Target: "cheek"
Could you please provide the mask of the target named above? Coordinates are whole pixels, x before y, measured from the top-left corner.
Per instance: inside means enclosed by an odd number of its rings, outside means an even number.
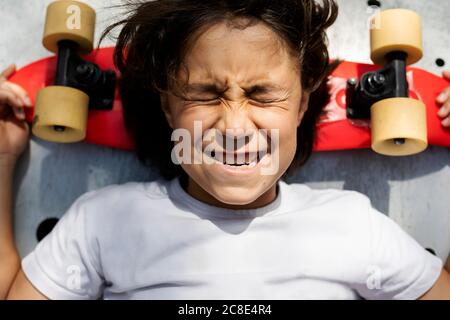
[[[180,128],[184,128],[190,130],[194,128],[194,122],[201,122],[204,127],[211,126],[217,119],[220,115],[219,110],[216,106],[185,106],[179,103],[174,109],[174,121],[175,127]]]
[[[211,127],[214,122],[209,114],[209,117],[206,112],[201,112],[199,109],[194,112],[194,108],[193,110],[179,112],[175,114],[177,115],[173,118],[174,128],[176,130],[182,129],[188,131],[190,139],[189,143],[192,147],[197,146],[201,143],[202,136],[209,127]],[[184,143],[188,143],[185,140]]]
[[[279,133],[279,156],[280,162],[286,165],[291,162],[295,154],[297,145],[297,128],[298,130],[297,122],[298,124],[297,118],[298,120],[297,114],[289,112],[289,116],[287,113],[285,116],[278,119],[274,119],[272,126],[277,128]]]
[[[278,159],[280,166],[280,170],[285,170],[292,161],[295,155],[297,146],[297,115],[295,112],[288,110],[276,110],[274,109],[270,111],[268,109],[265,111],[261,111],[259,115],[262,117],[255,117],[255,122],[259,128],[263,128],[272,131],[271,142],[271,148],[273,153],[274,159]],[[277,135],[272,134],[277,132]]]
[[[292,124],[294,125],[287,125],[281,129],[280,130],[280,159],[290,160],[290,158],[292,158],[295,153],[297,145],[297,128],[296,124]]]
[[[298,115],[295,111],[281,109],[279,110],[266,110],[262,109],[258,114],[255,114],[255,123],[258,127],[268,129],[278,129],[280,137],[287,139],[291,138],[293,132],[296,132],[298,120]]]

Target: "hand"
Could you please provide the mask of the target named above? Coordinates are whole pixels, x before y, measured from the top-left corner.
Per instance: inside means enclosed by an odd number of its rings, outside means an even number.
[[[25,116],[24,107],[31,107],[31,102],[25,90],[16,84],[7,81],[7,78],[15,72],[15,65],[11,65],[0,74],[0,162],[15,162],[25,149],[28,141],[29,133],[29,128],[25,121]]]
[[[437,97],[436,101],[440,104],[442,105],[439,111],[438,112],[438,116],[443,119],[442,120],[442,125],[445,127],[449,127],[450,129],[450,86],[449,86]],[[448,80],[450,80],[450,71],[444,71],[443,73],[443,77]]]

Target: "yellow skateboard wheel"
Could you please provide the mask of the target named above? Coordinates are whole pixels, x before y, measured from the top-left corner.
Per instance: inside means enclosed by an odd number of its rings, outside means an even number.
[[[34,135],[42,139],[54,142],[69,143],[85,140],[86,132],[89,101],[89,96],[80,90],[68,87],[58,86],[49,86],[39,91],[36,98],[35,111],[32,129]]]
[[[421,101],[410,98],[388,98],[380,101],[374,104],[371,108],[372,149],[376,152],[384,155],[397,156],[412,155],[424,151],[427,147],[426,107]]]
[[[71,40],[77,43],[80,49],[80,53],[88,53],[92,51],[93,47],[96,14],[94,9],[87,5],[77,1],[60,0],[52,2],[47,8],[47,12],[43,40],[43,46],[53,53],[57,53],[58,49],[57,43],[62,40]]]
[[[422,43],[422,34],[421,19],[419,15],[413,11],[405,9],[391,9],[380,12],[380,16],[371,18],[379,20],[371,22],[372,27],[370,31],[371,55],[371,59],[375,64],[382,65],[386,64],[386,54],[395,51],[401,51],[407,53],[407,65],[413,64],[421,59],[423,54]]]

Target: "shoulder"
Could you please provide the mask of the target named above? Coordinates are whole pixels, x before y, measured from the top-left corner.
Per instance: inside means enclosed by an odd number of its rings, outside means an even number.
[[[120,201],[126,199],[130,196],[133,197],[147,197],[153,199],[167,198],[167,186],[170,181],[161,179],[149,182],[129,182],[121,184],[116,184],[105,186],[105,187],[87,192],[78,198],[77,201],[85,203],[90,203],[98,201],[102,202],[105,200],[111,200]]]
[[[290,184],[286,193],[289,195],[288,202],[295,203],[295,207],[290,203],[286,212],[295,213],[292,218],[295,221],[300,225],[308,224],[320,229],[322,234],[334,235],[347,242],[360,241],[364,242],[363,239],[367,239],[371,221],[370,216],[373,212],[370,199],[365,195],[357,191],[333,189],[314,189],[308,186],[301,184]]]
[[[92,218],[94,217],[105,218],[105,215],[111,217],[116,214],[121,214],[126,213],[130,215],[144,206],[151,207],[160,206],[162,201],[167,201],[168,197],[167,190],[170,181],[162,179],[162,178],[151,182],[129,182],[122,184],[114,184],[95,190],[90,191],[82,195],[76,199],[69,211],[81,211],[86,213],[86,215]]]
[[[364,211],[368,211],[371,207],[371,201],[367,196],[359,192],[350,190],[343,190],[330,188],[324,189],[315,189],[300,183],[293,183],[289,184],[282,182],[287,194],[292,200],[296,199],[302,202],[302,207],[309,209],[317,209],[321,208],[334,209],[333,212],[351,213]]]

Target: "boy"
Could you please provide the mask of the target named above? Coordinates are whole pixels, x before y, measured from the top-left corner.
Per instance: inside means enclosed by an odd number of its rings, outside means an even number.
[[[440,260],[426,251],[391,220],[371,207],[368,198],[354,191],[314,190],[300,184],[287,184],[281,180],[285,174],[306,162],[312,150],[315,124],[321,109],[317,92],[329,68],[325,31],[335,20],[338,6],[331,0],[322,1],[321,5],[312,0],[254,1],[159,1],[139,3],[126,19],[106,30],[124,24],[117,42],[115,61],[121,73],[120,86],[127,128],[135,139],[137,155],[144,162],[158,167],[163,178],[154,182],[116,185],[82,195],[37,248],[20,262],[14,244],[11,227],[11,184],[14,165],[25,147],[28,129],[19,110],[30,103],[22,89],[6,81],[11,69],[4,72],[0,94],[0,167],[2,179],[0,186],[0,256],[3,262],[0,271],[0,295],[9,298],[90,299],[354,299],[358,298],[377,299],[450,298],[450,279]]]

